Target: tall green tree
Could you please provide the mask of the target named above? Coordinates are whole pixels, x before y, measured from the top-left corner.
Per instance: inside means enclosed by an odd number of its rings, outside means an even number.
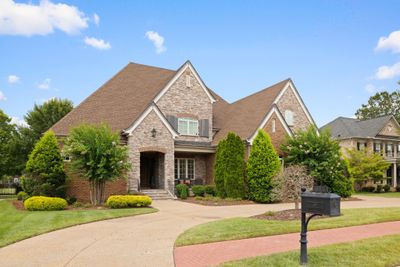
[[[273,188],[273,177],[278,174],[281,167],[278,155],[273,146],[269,135],[262,130],[259,130],[257,135],[253,142],[247,164],[248,192],[249,198],[255,201],[264,203],[273,201],[272,200],[271,192]]]
[[[15,159],[13,152],[13,143],[17,134],[16,127],[11,123],[11,119],[0,109],[0,178],[5,175],[13,175],[15,172],[15,167],[14,163]]]
[[[367,150],[347,149],[347,159],[349,163],[349,173],[356,183],[357,183],[361,186],[364,181],[373,180],[378,181],[384,178],[387,170],[391,164],[384,159],[384,157],[377,153]]]
[[[386,115],[394,115],[397,121],[400,121],[400,89],[391,93],[387,92],[388,91],[379,92],[369,98],[367,104],[362,104],[361,108],[358,109],[355,114],[358,119],[370,119]]]
[[[62,99],[54,98],[47,101],[40,105],[35,104],[33,109],[25,115],[25,120],[33,132],[34,136],[39,139],[41,135],[53,126],[57,122],[67,114],[73,109],[73,103],[67,99]]]
[[[64,165],[57,139],[52,131],[47,131],[36,144],[31,154],[26,165],[26,173],[22,185],[24,190],[31,195],[39,195],[65,197],[65,180],[66,176],[64,170]]]
[[[217,194],[219,197],[224,198],[226,197],[225,186],[225,156],[226,139],[223,139],[218,143],[216,151],[216,156],[214,169],[215,171],[215,182]]]
[[[224,167],[225,165],[224,184],[225,191],[227,197],[232,198],[243,198],[245,194],[245,184],[244,177],[245,171],[244,150],[244,146],[243,142],[239,136],[233,133],[228,133],[226,140],[225,151],[224,149],[225,156]]]
[[[322,131],[318,134],[317,130],[313,126],[308,129],[309,130],[296,132],[293,137],[288,137],[287,141],[282,145],[281,149],[286,155],[285,162],[291,164],[300,164],[306,166],[311,176],[314,177],[316,184],[323,185],[330,187],[331,191],[337,193],[343,197],[347,197],[351,195],[353,191],[353,182],[348,173],[348,165],[346,161],[341,158],[340,147],[338,142],[330,138],[330,131]]]
[[[112,132],[111,128],[104,124],[99,126],[93,125],[83,125],[73,128],[65,144],[65,152],[71,156],[72,168],[82,173],[85,178],[89,180],[90,184],[90,197],[93,205],[103,204],[105,196],[104,193],[106,182],[114,180],[125,175],[126,171],[130,169],[131,165],[128,159],[128,151],[126,146],[120,145],[120,135],[116,132]]]

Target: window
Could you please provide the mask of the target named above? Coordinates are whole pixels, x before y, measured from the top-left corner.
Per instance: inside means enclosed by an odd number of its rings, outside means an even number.
[[[367,144],[363,142],[357,142],[357,149],[361,151],[361,150],[365,150],[367,146]]]
[[[294,115],[292,111],[290,110],[286,110],[285,113],[285,119],[286,123],[290,126],[293,126],[294,124]]]
[[[382,144],[380,143],[374,143],[374,152],[377,154],[382,154]]]
[[[190,159],[178,158],[176,159],[175,160],[175,179],[194,179],[195,165],[194,159]]]
[[[178,132],[183,135],[188,135],[197,136],[199,133],[198,128],[199,130],[199,124],[198,120],[196,120],[189,118],[179,118],[178,121]]]
[[[186,77],[186,85],[187,87],[191,87],[191,78],[189,74],[187,74]]]
[[[276,131],[276,121],[274,118],[272,121],[272,127],[271,125],[272,129],[272,133],[275,133]]]
[[[393,144],[386,144],[386,156],[389,157],[393,157]]]

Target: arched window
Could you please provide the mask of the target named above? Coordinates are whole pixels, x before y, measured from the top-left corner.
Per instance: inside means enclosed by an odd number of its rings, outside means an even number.
[[[286,123],[290,126],[293,126],[294,124],[294,113],[290,110],[286,110],[285,113],[285,119]]]

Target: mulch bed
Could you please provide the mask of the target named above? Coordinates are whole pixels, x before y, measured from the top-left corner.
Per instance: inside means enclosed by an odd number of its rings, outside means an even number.
[[[17,210],[25,210],[24,206],[22,201],[16,200],[12,200],[11,202]]]
[[[297,209],[289,209],[291,210],[286,210],[274,212],[266,212],[266,213],[250,217],[251,218],[253,218],[265,220],[276,220],[283,221],[300,220],[301,218],[301,209],[295,210]],[[315,219],[327,218],[329,216],[316,216]]]
[[[248,200],[226,200],[222,199],[216,200],[198,200],[192,197],[190,197],[184,200],[180,199],[178,200],[180,201],[195,204],[197,204],[207,206],[226,206],[239,205],[243,205],[256,204],[255,202]]]

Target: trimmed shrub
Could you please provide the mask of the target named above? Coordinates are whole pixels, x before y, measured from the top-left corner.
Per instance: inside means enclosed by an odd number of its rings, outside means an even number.
[[[385,192],[389,192],[390,190],[390,185],[386,184],[383,186],[383,188]]]
[[[364,186],[366,187],[362,187],[361,190],[363,192],[374,192],[375,191],[375,187],[373,186]]]
[[[141,195],[143,196],[137,195],[113,195],[108,198],[106,202],[106,205],[111,208],[123,208],[142,207],[146,207],[152,204],[152,200],[149,196]]]
[[[225,176],[224,178],[225,172],[225,156],[226,140],[224,139],[218,143],[216,151],[216,156],[214,168],[215,172],[215,178],[216,192],[218,196],[222,198],[226,196],[225,187]]]
[[[205,192],[207,195],[216,196],[216,186],[214,185],[206,185],[205,188]]]
[[[378,186],[377,184],[376,191],[374,192],[378,193],[382,193],[383,191],[383,186],[379,184]]]
[[[77,198],[72,196],[71,197],[67,197],[66,199],[68,204],[71,205],[73,205],[76,201],[77,203]]]
[[[185,184],[179,184],[176,186],[177,194],[178,198],[185,199],[187,198],[189,193],[189,189],[187,185]]]
[[[192,191],[195,196],[204,196],[205,194],[205,186],[201,185],[196,185],[192,186]]]
[[[281,167],[278,155],[271,142],[269,135],[262,130],[259,130],[257,135],[253,142],[250,152],[250,155],[247,163],[247,167],[249,198],[254,201],[264,203],[272,201],[273,177],[278,174]]]
[[[68,205],[67,201],[64,199],[56,197],[34,196],[29,198],[24,202],[24,205],[25,209],[32,211],[47,211],[64,210]]]
[[[400,186],[396,186],[396,191],[399,192],[400,192]]]
[[[29,196],[26,192],[22,191],[20,191],[17,195],[17,200],[23,200],[23,201],[27,199]]]

